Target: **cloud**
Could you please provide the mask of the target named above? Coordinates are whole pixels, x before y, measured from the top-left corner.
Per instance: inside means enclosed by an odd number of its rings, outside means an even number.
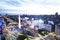
[[[56,5],[60,5],[60,0],[47,0],[45,3],[47,4]]]
[[[28,14],[29,12],[29,15],[33,14],[33,16],[35,12],[36,15],[40,14],[38,15],[43,14],[49,14],[47,15],[51,14],[55,14],[55,12],[56,12],[60,13],[60,0],[0,0],[0,13],[8,13],[13,14],[11,13],[16,14]]]

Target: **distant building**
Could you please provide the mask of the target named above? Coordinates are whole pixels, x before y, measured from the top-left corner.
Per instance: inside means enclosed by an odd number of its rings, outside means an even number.
[[[60,35],[60,23],[59,25],[55,25],[55,33],[59,35]]]

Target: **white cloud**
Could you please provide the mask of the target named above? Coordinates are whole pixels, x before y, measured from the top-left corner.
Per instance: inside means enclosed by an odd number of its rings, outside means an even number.
[[[41,3],[45,1],[46,0],[32,0],[37,3]]]
[[[47,15],[50,15],[50,14],[55,14],[55,12],[58,12],[60,14],[60,5],[59,5],[60,4],[60,1],[59,0],[46,0],[46,1],[45,0],[23,0],[21,1],[21,0],[12,0],[12,1],[15,1],[21,4],[19,4],[20,6],[14,6],[14,5],[7,4],[5,1],[0,1],[0,9],[3,9],[3,10],[1,10],[3,13],[11,13],[12,14],[13,13],[13,14],[20,14],[21,13],[21,14],[28,14],[31,15],[32,14],[34,15],[35,14],[35,15],[38,15],[39,14],[40,15],[41,14],[42,15],[42,14],[47,14]],[[6,0],[6,1],[11,1],[11,0]],[[58,4],[58,5],[55,5],[55,4]],[[49,5],[47,5],[48,3]],[[40,3],[37,3],[40,2]],[[44,2],[44,3],[43,3]],[[42,4],[41,3],[42,3]],[[54,4],[54,5],[53,4]]]

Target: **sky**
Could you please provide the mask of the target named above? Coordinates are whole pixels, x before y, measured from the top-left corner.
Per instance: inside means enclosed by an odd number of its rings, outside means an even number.
[[[57,11],[59,15],[60,13],[60,0],[0,0],[0,13],[6,14],[7,12],[7,14],[18,15],[16,14],[20,15],[24,14],[33,15],[48,15],[55,14]]]

